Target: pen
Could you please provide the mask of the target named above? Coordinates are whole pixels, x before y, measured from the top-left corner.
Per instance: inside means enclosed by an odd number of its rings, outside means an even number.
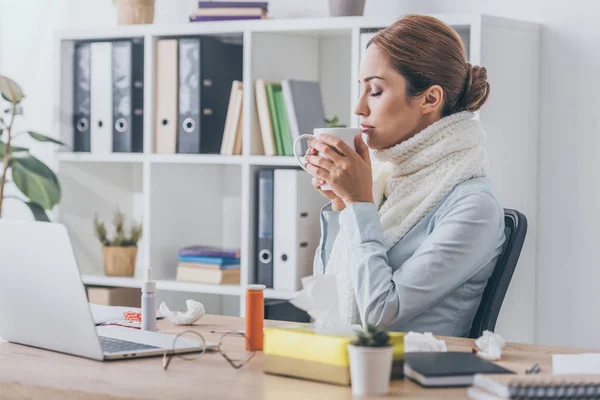
[[[245,330],[211,330],[208,332],[213,333],[245,333]]]
[[[538,363],[535,363],[530,369],[525,372],[527,374],[536,374],[540,371],[540,367]]]

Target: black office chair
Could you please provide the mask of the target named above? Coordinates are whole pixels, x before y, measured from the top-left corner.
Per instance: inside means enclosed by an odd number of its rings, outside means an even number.
[[[475,339],[481,336],[484,330],[494,331],[497,319],[506,293],[522,249],[527,230],[527,220],[525,216],[516,210],[509,209],[505,209],[505,233],[506,239],[501,253],[498,258],[494,271],[489,279],[483,294],[481,302],[474,318],[470,332],[468,337]]]

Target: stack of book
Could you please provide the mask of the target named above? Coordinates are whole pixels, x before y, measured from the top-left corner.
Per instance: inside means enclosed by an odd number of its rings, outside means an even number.
[[[240,284],[240,250],[227,249],[211,246],[196,245],[185,247],[179,250],[178,255],[177,281],[184,281],[208,284]]]
[[[198,1],[198,7],[190,17],[190,22],[218,21],[235,20],[244,20],[263,19],[267,18],[268,6],[268,2],[260,1]]]

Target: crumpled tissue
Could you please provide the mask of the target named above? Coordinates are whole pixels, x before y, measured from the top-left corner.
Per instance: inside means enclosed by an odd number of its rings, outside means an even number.
[[[289,301],[295,306],[307,312],[313,319],[312,329],[318,334],[347,335],[354,335],[363,328],[359,325],[352,325],[345,322],[341,319],[339,310],[336,280],[334,274],[326,274],[322,275],[313,275],[307,276],[301,279],[302,287],[295,298]]]
[[[189,299],[186,301],[187,309],[189,309],[185,312],[171,312],[163,300],[160,305],[159,310],[163,316],[173,323],[177,325],[191,325],[205,315],[205,309],[202,303]]]
[[[404,340],[404,348],[405,352],[447,352],[447,347],[445,341],[440,339],[436,339],[431,332],[421,333],[410,331],[405,335]]]
[[[482,336],[477,339],[475,343],[479,349],[476,352],[477,355],[487,360],[493,361],[500,360],[502,353],[505,343],[504,339],[499,335],[491,332],[485,329]]]

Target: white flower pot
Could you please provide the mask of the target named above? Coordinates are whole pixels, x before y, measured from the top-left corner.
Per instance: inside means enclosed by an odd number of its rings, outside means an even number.
[[[393,357],[393,346],[381,347],[371,347],[355,346],[350,344],[347,346],[349,354],[351,382],[353,395],[357,396],[372,395],[382,395],[388,393],[392,367]]]

